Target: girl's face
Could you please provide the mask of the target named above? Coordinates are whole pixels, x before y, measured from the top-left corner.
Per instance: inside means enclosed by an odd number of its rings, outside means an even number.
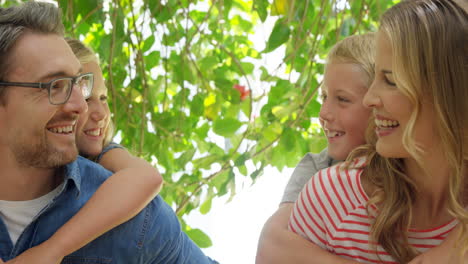
[[[378,153],[384,157],[403,158],[409,157],[409,152],[403,147],[403,133],[407,126],[414,107],[409,99],[396,85],[393,74],[392,57],[392,48],[386,33],[378,32],[377,39],[375,69],[376,76],[364,99],[364,104],[373,109],[378,139],[376,147]],[[427,150],[439,142],[439,138],[436,136],[434,122],[434,112],[429,102],[424,98],[420,98],[422,101],[422,106],[414,125],[414,132],[412,136],[418,146],[425,150]]]
[[[337,160],[344,160],[353,149],[365,143],[365,132],[368,124],[371,111],[363,105],[362,101],[367,89],[368,78],[366,74],[361,68],[354,64],[348,63],[332,63],[327,64],[322,88],[323,98],[323,103],[319,115],[321,124],[328,141],[328,151],[330,156]]]
[[[94,85],[91,97],[87,99],[88,109],[86,113],[81,114],[79,120],[78,120],[76,140],[78,149],[81,155],[88,157],[96,156],[102,151],[104,138],[110,121],[110,112],[107,101],[107,88],[105,85],[101,69],[96,62],[90,62],[83,65],[83,72],[92,72],[94,75]]]

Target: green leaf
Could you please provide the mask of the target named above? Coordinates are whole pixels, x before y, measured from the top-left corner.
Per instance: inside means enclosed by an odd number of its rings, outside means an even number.
[[[185,232],[200,248],[207,248],[212,246],[212,242],[208,235],[207,235],[202,231],[199,229],[191,229]]]
[[[211,209],[212,203],[212,198],[210,197],[211,198],[207,198],[207,199],[200,207],[200,213],[204,215],[208,213]]]
[[[214,67],[218,64],[218,60],[217,57],[213,56],[206,56],[208,57],[203,57],[201,61],[200,62],[200,70],[202,70],[204,72],[208,71],[212,71]]]
[[[293,104],[290,104],[285,106],[281,105],[277,106],[272,108],[272,112],[276,117],[280,119],[287,116],[290,116],[295,109],[297,109],[297,105]]]
[[[223,195],[227,193],[227,189],[226,187],[229,182],[234,176],[234,174],[231,169],[228,171],[222,172],[222,173],[218,175],[212,180],[211,184],[216,188],[218,192],[218,196]]]
[[[273,104],[279,104],[283,101],[284,95],[292,89],[291,84],[289,81],[283,80],[279,80],[276,84],[276,85],[271,88],[269,99],[269,102]]]
[[[233,1],[231,0],[225,0],[223,1],[224,7],[224,17],[229,17],[229,13],[232,7]]]
[[[247,167],[244,165],[240,166],[237,167],[239,171],[242,175],[247,176],[248,170],[247,172]]]
[[[278,145],[278,146],[271,150],[271,163],[275,165],[280,171],[285,167],[286,161],[286,155],[288,155],[287,150],[286,152],[283,146],[284,145]]]
[[[245,163],[250,157],[249,153],[244,153],[242,154],[235,160],[234,165],[236,166],[240,166],[245,165]]]
[[[152,48],[153,45],[155,41],[155,39],[154,35],[149,36],[146,40],[144,40],[143,48],[142,46],[142,52],[146,52],[147,51],[151,48]]]
[[[320,111],[321,106],[319,102],[317,101],[317,97],[316,100],[311,101],[306,107],[306,108],[308,115],[313,116],[318,116]]]
[[[177,159],[178,164],[181,166],[185,166],[188,162],[192,160],[192,159],[195,154],[196,150],[194,149],[190,149],[186,151]]]
[[[220,136],[229,137],[233,136],[238,129],[239,129],[242,124],[241,122],[236,119],[232,118],[227,118],[225,119],[216,119],[214,122],[213,131]]]
[[[317,137],[311,138],[308,147],[308,152],[314,153],[318,153],[322,151],[327,145],[328,144],[327,139],[323,136],[319,137]]]
[[[158,51],[152,51],[152,52],[145,56],[145,60],[146,66],[148,69],[151,69],[156,66],[159,65],[160,61],[160,52]]]
[[[251,179],[255,180],[255,179],[263,173],[263,170],[261,169],[257,169],[259,170],[256,170],[250,175]]]
[[[152,3],[158,3],[155,7],[151,9],[151,12],[158,22],[162,24],[163,23],[169,20],[173,15],[176,10],[159,4],[159,0],[155,2]]]
[[[217,161],[218,161],[219,157],[218,155],[214,154],[193,160],[193,164],[198,168],[203,169],[209,169],[211,165]]]
[[[252,74],[255,67],[254,68],[254,64],[247,62],[241,62],[241,66],[245,74],[250,75],[248,74]]]
[[[263,129],[262,134],[263,137],[269,141],[273,141],[281,134],[283,129],[282,125],[278,122],[276,122]]]
[[[283,44],[287,41],[288,41],[291,33],[289,26],[284,20],[280,19],[275,23],[275,25],[269,38],[266,47],[267,48],[263,51],[266,53],[270,52],[274,50]]]
[[[205,123],[199,127],[198,126],[194,132],[200,139],[205,139],[207,137],[210,127],[208,123]]]
[[[268,10],[267,9],[269,5],[268,0],[254,0],[253,5],[254,5],[254,9],[258,14],[262,22],[265,22],[266,19],[268,14]]]
[[[196,95],[195,95],[191,103],[190,108],[191,114],[197,116],[202,116],[204,112],[204,100],[203,95],[199,94],[198,94]]]
[[[286,127],[283,132],[281,136],[280,143],[283,147],[286,152],[290,152],[290,151],[294,150],[294,149],[296,145],[296,140],[297,136],[293,130],[291,128],[287,127]]]

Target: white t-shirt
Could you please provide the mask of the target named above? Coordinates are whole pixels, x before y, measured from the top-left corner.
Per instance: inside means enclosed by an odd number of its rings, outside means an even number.
[[[64,182],[57,187],[53,190],[45,195],[40,197],[33,200],[25,201],[8,201],[0,200],[0,217],[5,223],[12,241],[14,245],[23,231],[32,221],[37,214],[58,194],[63,187]]]

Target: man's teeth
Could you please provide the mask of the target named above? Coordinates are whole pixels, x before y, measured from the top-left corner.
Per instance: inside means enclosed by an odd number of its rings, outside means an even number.
[[[84,132],[87,134],[93,136],[99,136],[100,134],[100,129],[95,129],[97,130],[91,130]]]
[[[71,133],[73,130],[73,126],[66,126],[62,127],[58,127],[50,128],[49,130],[54,133]]]
[[[375,123],[377,127],[384,128],[391,128],[399,126],[399,122],[394,120],[383,120],[375,119]]]

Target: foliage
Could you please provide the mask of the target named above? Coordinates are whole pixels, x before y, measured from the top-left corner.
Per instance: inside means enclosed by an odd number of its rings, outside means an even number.
[[[156,165],[164,173],[165,185],[161,194],[169,204],[174,206],[179,217],[197,209],[204,213],[210,211],[212,199],[224,195],[235,195],[235,174],[241,174],[254,180],[260,175],[265,166],[270,165],[282,170],[286,166],[293,167],[306,152],[318,152],[327,144],[313,119],[317,117],[320,105],[316,94],[324,67],[323,61],[329,48],[340,39],[352,34],[376,30],[379,15],[395,2],[391,0],[355,0],[349,1],[319,0],[146,0],[138,2],[131,0],[110,0],[102,2],[93,0],[57,0],[64,13],[64,20],[68,34],[82,40],[93,48],[100,56],[110,94],[113,119],[123,144]],[[192,229],[184,223],[185,230],[201,246],[207,247],[211,245],[210,239],[198,229]],[[275,23],[267,40],[252,39],[262,22]],[[275,68],[267,62],[284,50],[284,56]]]

